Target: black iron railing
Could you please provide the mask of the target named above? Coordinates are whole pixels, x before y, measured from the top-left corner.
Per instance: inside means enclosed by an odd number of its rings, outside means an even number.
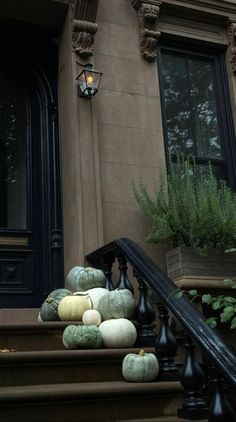
[[[106,277],[106,287],[111,291],[114,287],[112,276],[113,263],[118,262],[119,278],[116,288],[127,288],[132,291],[133,287],[127,276],[128,265],[132,266],[133,274],[137,281],[139,297],[134,316],[138,333],[137,346],[154,345],[160,364],[159,381],[179,379],[185,390],[185,396],[182,408],[178,410],[178,416],[191,420],[206,419],[210,422],[236,422],[234,411],[225,394],[225,386],[230,386],[230,393],[236,391],[236,356],[232,348],[228,345],[220,334],[206,325],[204,317],[184,295],[179,297],[177,288],[173,281],[168,278],[147,255],[142,248],[129,239],[124,238],[111,242],[86,256],[89,263],[104,270]],[[169,312],[171,312],[183,328],[183,342],[185,349],[185,361],[180,372],[178,367],[175,363],[175,358],[177,351],[177,342],[169,324]],[[209,407],[202,398],[202,391],[206,384],[213,394]],[[203,353],[205,365],[199,365],[195,357],[195,344],[199,346]],[[158,318],[158,333],[156,329],[156,322]],[[207,378],[205,369],[207,367]]]

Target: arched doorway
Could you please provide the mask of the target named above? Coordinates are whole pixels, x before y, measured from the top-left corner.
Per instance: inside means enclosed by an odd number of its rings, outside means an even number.
[[[43,66],[31,55],[32,48],[29,38],[24,47],[23,37],[19,46],[4,38],[0,39],[0,308],[39,307],[48,292],[63,285],[62,243],[60,189],[60,168],[57,121],[57,94],[56,89],[57,67],[55,50],[47,53],[49,64],[45,63],[45,57]],[[50,50],[51,46],[45,42],[46,49]]]

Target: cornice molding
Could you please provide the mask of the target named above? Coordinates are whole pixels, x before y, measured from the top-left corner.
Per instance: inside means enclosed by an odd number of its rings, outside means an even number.
[[[181,8],[197,10],[213,14],[221,14],[225,16],[235,15],[236,17],[236,11],[235,2],[231,1],[223,0],[163,0],[163,4],[176,6]]]
[[[149,61],[154,61],[157,56],[157,45],[161,34],[158,28],[160,8],[162,1],[160,0],[131,0],[132,5],[138,12],[139,21],[140,43],[140,48],[143,58]]]
[[[236,20],[229,19],[228,24],[229,22],[228,31],[229,46],[230,60],[231,68],[234,75],[236,76]]]
[[[73,49],[76,53],[82,57],[88,57],[93,55],[94,49],[94,37],[97,31],[97,27],[96,19],[99,0],[72,0],[71,3],[73,21],[72,22],[72,45]]]

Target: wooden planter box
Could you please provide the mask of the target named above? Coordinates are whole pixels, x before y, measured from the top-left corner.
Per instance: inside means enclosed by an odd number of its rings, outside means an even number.
[[[236,258],[234,254],[223,254],[218,250],[212,250],[210,254],[207,256],[202,257],[194,253],[192,249],[185,246],[180,246],[167,252],[166,256],[168,276],[173,280],[178,282],[178,286],[181,287],[186,284],[190,286],[195,284],[197,279],[204,287],[210,287],[206,285],[212,281],[220,281],[220,287],[222,287],[222,280],[229,278],[235,279],[236,275]],[[181,280],[184,281],[187,283],[181,283]]]

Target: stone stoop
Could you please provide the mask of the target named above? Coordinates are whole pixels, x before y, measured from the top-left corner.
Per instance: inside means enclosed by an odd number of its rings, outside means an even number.
[[[162,422],[176,422],[181,420],[174,417],[176,410],[182,406],[183,390],[179,382],[175,381],[165,382],[156,381],[147,383],[130,383],[123,380],[122,373],[122,360],[127,353],[134,352],[138,353],[141,348],[123,349],[65,350],[62,341],[63,329],[72,322],[53,322],[51,323],[36,323],[0,324],[0,343],[1,347],[0,360],[0,421],[5,422],[145,422],[151,421]],[[153,348],[144,348],[146,352],[153,352]]]

